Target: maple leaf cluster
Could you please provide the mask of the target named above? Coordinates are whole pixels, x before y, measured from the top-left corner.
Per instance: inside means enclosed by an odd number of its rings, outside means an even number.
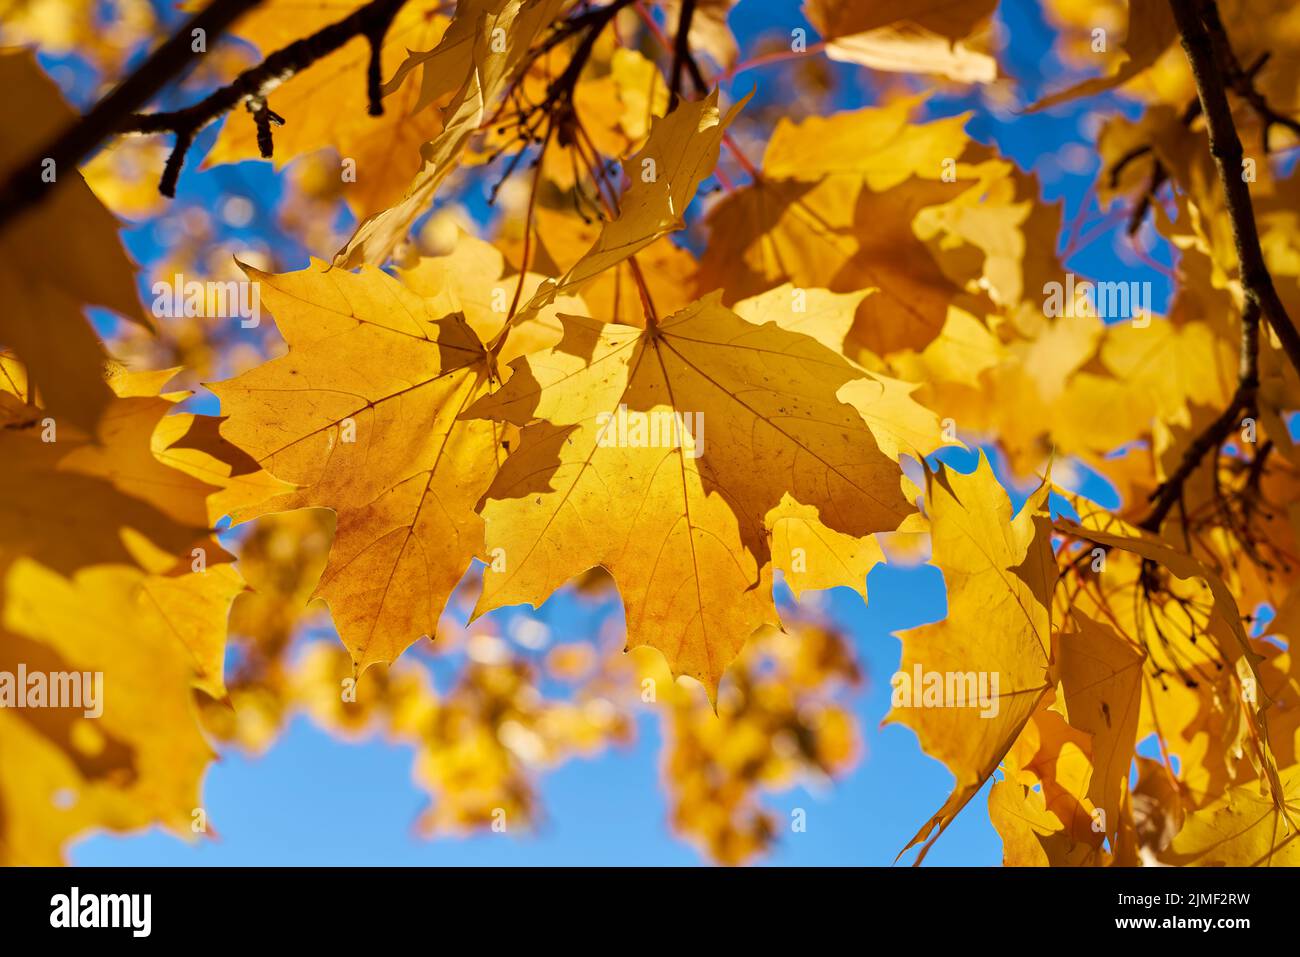
[[[1017,163],[974,136],[972,116],[942,106],[957,91],[1004,112],[1018,93],[1000,55],[997,0],[813,1],[773,48],[741,52],[730,0],[315,0],[261,0],[175,93],[217,88],[177,109],[117,115],[89,147],[76,144],[101,107],[78,119],[28,48],[0,47],[0,289],[0,673],[102,673],[109,690],[102,716],[62,707],[0,708],[0,863],[47,863],[90,828],[205,831],[200,782],[216,748],[266,749],[296,712],[339,736],[412,745],[427,835],[539,825],[542,772],[631,741],[644,714],[660,720],[672,826],[714,860],[740,864],[772,848],[782,825],[763,795],[848,773],[863,751],[852,696],[863,680],[851,640],[809,593],[842,586],[862,595],[876,565],[927,560],[944,574],[947,615],[905,631],[889,715],[953,773],[953,792],[908,841],[917,861],[982,789],[1008,865],[1296,864],[1300,687],[1288,646],[1300,603],[1292,411],[1300,406],[1300,234],[1291,150],[1300,144],[1300,14],[1285,0],[1165,0],[1045,5],[1061,61],[1091,74],[1016,106],[1028,118],[1099,98],[1126,108],[1092,114],[1096,179],[1072,224]],[[116,78],[131,46],[163,33],[154,16],[123,3],[113,33],[91,29],[99,6],[62,32],[30,9],[5,21],[3,41],[62,50],[93,34],[85,62]],[[184,203],[195,140],[227,112],[201,167],[214,177],[260,155],[285,169],[276,213],[228,198],[215,211]],[[545,645],[528,613],[566,589],[608,612],[583,640]],[[144,311],[117,217],[158,223],[151,318]],[[798,69],[806,99],[727,95],[738,73],[779,64]],[[1115,233],[1130,263],[1124,275],[1077,276],[1067,266],[1100,230]],[[873,81],[873,106],[820,110],[815,92],[848,75]],[[1166,310],[1150,296],[1148,276],[1163,273],[1173,290]],[[288,237],[312,255],[306,268],[282,268]],[[496,213],[467,212],[485,193]]]

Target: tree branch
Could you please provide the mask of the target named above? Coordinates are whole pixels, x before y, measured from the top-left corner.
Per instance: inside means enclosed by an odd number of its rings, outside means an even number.
[[[1230,44],[1216,3],[1201,1],[1200,14],[1205,25],[1216,57],[1232,89],[1249,103],[1263,122],[1263,146],[1265,153],[1270,152],[1269,135],[1273,125],[1281,125],[1300,138],[1300,122],[1273,109],[1255,86],[1254,77],[1270,58],[1268,53],[1262,54],[1249,69],[1243,69]]]
[[[215,0],[200,14],[189,21],[128,78],[55,141],[36,152],[32,159],[16,168],[0,192],[0,227],[44,196],[41,174],[46,158],[54,159],[56,169],[79,165],[100,143],[116,134],[174,133],[176,138],[159,182],[159,192],[171,198],[187,153],[199,133],[212,122],[242,104],[249,111],[256,128],[259,151],[264,158],[272,155],[272,126],[284,125],[285,119],[270,109],[266,97],[279,85],[360,35],[371,44],[366,80],[370,115],[382,115],[381,50],[388,28],[406,0],[373,0],[343,19],[268,55],[265,60],[187,108],[144,115],[136,112],[191,62],[193,30],[204,29],[208,44],[260,0]]]
[[[674,53],[670,73],[670,109],[676,105],[680,98],[682,83],[682,72],[687,62],[692,60],[690,52],[689,34],[696,6],[696,0],[682,0],[674,42]]]
[[[1258,360],[1258,345],[1261,311],[1258,303],[1248,300],[1243,311],[1239,358],[1238,385],[1225,411],[1197,436],[1185,451],[1177,469],[1149,496],[1154,505],[1147,516],[1138,523],[1138,527],[1157,534],[1171,509],[1181,501],[1184,486],[1206,455],[1219,448],[1241,421],[1240,414],[1254,415],[1259,385]]]
[[[1216,39],[1211,38],[1212,27],[1222,48],[1230,48],[1213,0],[1170,0],[1184,49],[1194,75],[1202,111],[1206,118],[1211,153],[1215,161],[1224,193],[1238,259],[1247,312],[1254,306],[1261,311],[1280,341],[1292,366],[1300,373],[1300,338],[1275,289],[1262,253],[1248,185],[1242,176],[1243,152],[1227,99],[1224,81],[1215,52]],[[1202,11],[1209,11],[1210,24],[1204,19]],[[1231,63],[1221,67],[1231,73]]]
[[[271,91],[289,79],[337,50],[356,37],[364,36],[371,46],[366,80],[370,115],[382,115],[381,51],[385,35],[394,18],[406,0],[372,0],[345,18],[270,54],[259,64],[241,73],[235,80],[188,107],[173,111],[131,115],[123,120],[115,132],[146,134],[172,132],[176,134],[176,141],[159,187],[163,195],[174,196],[176,180],[188,149],[199,132],[212,122],[242,104],[251,113],[257,128],[259,151],[263,157],[271,157],[273,148],[271,125],[284,125],[285,120],[269,108],[267,101]]]
[[[194,62],[193,39],[197,30],[202,30],[205,44],[213,42],[240,16],[257,5],[261,0],[213,0],[206,8],[188,21],[125,80],[61,134],[45,144],[28,159],[15,167],[0,188],[0,229],[22,212],[42,199],[50,191],[41,176],[46,160],[53,160],[56,173],[79,166],[101,142],[117,131],[124,118],[147,103],[169,82]]]

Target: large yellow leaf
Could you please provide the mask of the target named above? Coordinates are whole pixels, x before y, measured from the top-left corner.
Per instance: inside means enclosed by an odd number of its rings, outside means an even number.
[[[12,348],[29,367],[45,408],[84,429],[91,429],[113,397],[101,374],[105,359],[103,346],[82,313],[85,305],[105,306],[125,316],[144,321],[134,286],[134,268],[117,238],[117,223],[99,202],[74,167],[42,170],[53,178],[34,187],[49,193],[0,231],[0,287],[7,294],[0,315],[0,345]],[[0,103],[0,176],[7,177],[16,165],[74,121],[75,116],[28,50],[0,49],[0,87],[7,91]]]
[[[1188,816],[1162,861],[1180,865],[1247,867],[1252,866],[1300,866],[1300,799],[1296,796],[1300,781],[1300,770],[1291,768],[1281,776],[1285,792],[1285,811],[1271,796],[1260,794],[1258,787],[1250,785],[1230,788],[1220,799]]]
[[[1119,827],[1122,790],[1127,787],[1136,739],[1142,691],[1142,667],[1145,656],[1140,649],[1120,638],[1110,626],[1093,620],[1077,610],[1073,616],[1080,630],[1060,633],[1060,669],[1067,719],[1072,726],[1092,735],[1092,763],[1094,768],[1088,790],[1089,799],[1105,813],[1104,831],[1114,842]]]
[[[288,354],[213,387],[229,416],[221,432],[277,478],[300,488],[237,513],[238,521],[271,511],[326,506],[339,515],[329,562],[315,594],[328,602],[342,638],[359,668],[392,660],[420,636],[433,636],[443,605],[473,557],[483,554],[483,526],[473,507],[492,479],[503,450],[503,426],[457,416],[490,388],[489,361],[481,342],[460,314],[439,314],[431,303],[371,266],[357,275],[315,264],[297,273],[270,275],[249,269],[290,348]]]
[[[87,708],[0,708],[0,752],[5,756],[0,777],[0,862],[11,864],[57,864],[60,844],[69,836],[94,825],[120,830],[161,822],[176,832],[190,833],[202,775],[212,753],[197,724],[189,689],[195,684],[211,691],[220,690],[219,651],[224,639],[226,615],[239,579],[227,567],[175,580],[151,578],[129,568],[103,566],[83,570],[68,580],[26,558],[10,565],[2,581],[5,597],[0,625],[0,669],[13,674],[20,662],[31,672],[100,672],[99,716],[87,717]]]
[[[896,528],[908,512],[897,465],[883,454],[862,416],[836,398],[837,389],[861,373],[808,337],[768,324],[755,327],[721,306],[715,294],[647,330],[608,325],[592,319],[565,317],[565,337],[557,347],[516,363],[516,372],[504,388],[469,411],[524,426],[519,449],[508,458],[483,505],[490,549],[502,548],[503,566],[487,572],[478,612],[523,601],[537,606],[569,579],[600,563],[618,582],[627,611],[629,647],[649,643],[663,651],[674,673],[695,676],[714,694],[722,673],[756,626],[776,619],[770,596],[765,518],[789,493],[799,504],[816,508],[821,524],[853,537]]]
[[[668,115],[654,120],[644,148],[624,164],[631,186],[622,194],[617,217],[604,223],[593,245],[558,280],[543,287],[529,304],[527,312],[547,304],[556,295],[580,289],[585,284],[623,262],[668,233],[685,227],[685,213],[701,182],[714,170],[725,130],[749,98],[741,99],[723,116],[718,106],[718,90],[698,101],[683,101]]]
[[[943,761],[957,778],[952,794],[903,850],[925,841],[918,862],[955,816],[984,784],[1020,733],[1051,683],[1047,674],[1050,652],[1050,600],[1056,577],[1050,525],[1043,511],[1049,487],[1045,483],[1013,519],[1009,500],[983,454],[976,471],[966,476],[943,468],[928,476],[927,502],[933,540],[932,561],[943,571],[948,593],[948,615],[943,621],[902,632],[903,656],[895,681],[894,706],[884,720],[913,728],[925,752]],[[938,697],[925,694],[927,684],[942,691]],[[971,700],[970,689],[981,689],[981,700]]]

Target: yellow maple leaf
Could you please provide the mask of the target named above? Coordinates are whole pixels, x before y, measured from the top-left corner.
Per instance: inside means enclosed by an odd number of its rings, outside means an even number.
[[[106,357],[102,345],[82,313],[86,305],[104,306],[135,320],[144,321],[134,284],[134,267],[117,238],[117,223],[99,202],[75,168],[44,168],[41,188],[48,192],[35,207],[26,211],[0,232],[0,287],[6,290],[5,308],[0,311],[0,342],[13,349],[27,365],[45,408],[84,429],[92,429],[113,396],[100,374]],[[17,165],[76,119],[51,80],[42,72],[30,50],[0,49],[0,83],[9,93],[0,104],[0,175],[8,176]]]
[[[764,519],[787,491],[801,504],[817,508],[822,524],[853,537],[896,528],[910,510],[901,493],[899,469],[881,450],[861,415],[837,399],[834,392],[860,372],[813,340],[769,324],[754,326],[722,307],[714,295],[646,330],[613,326],[591,319],[565,317],[565,338],[552,350],[519,361],[507,385],[468,411],[523,426],[519,448],[507,459],[483,506],[490,548],[503,549],[504,567],[487,572],[477,612],[524,601],[537,606],[560,585],[595,564],[605,565],[618,583],[628,614],[629,647],[649,643],[664,652],[675,674],[690,674],[715,693],[719,677],[756,626],[775,620],[769,589]]]
[[[356,275],[316,264],[298,273],[271,275],[249,269],[290,348],[288,354],[213,387],[229,417],[220,431],[274,476],[300,488],[235,514],[240,521],[268,512],[308,507],[332,507],[339,519],[329,562],[315,594],[329,602],[336,625],[358,668],[392,660],[420,636],[433,636],[443,605],[473,557],[484,556],[482,521],[473,510],[504,456],[505,429],[491,422],[458,417],[491,387],[489,356],[461,314],[438,314],[432,304],[372,267]]]
[[[1060,634],[1060,670],[1066,716],[1071,725],[1092,735],[1092,762],[1094,769],[1086,792],[1094,805],[1104,811],[1104,832],[1114,841],[1120,824],[1121,793],[1127,786],[1136,739],[1142,691],[1142,667],[1145,657],[1141,650],[1120,638],[1110,626],[1094,621],[1077,610],[1073,616],[1080,630]]]
[[[1292,767],[1281,775],[1285,795],[1283,808],[1274,797],[1260,794],[1256,786],[1231,787],[1223,796],[1206,807],[1189,814],[1166,854],[1161,857],[1165,862],[1182,865],[1251,867],[1258,866],[1295,866],[1300,864],[1300,835],[1296,822],[1300,817],[1300,799],[1296,795],[1300,780],[1300,769]]]
[[[1050,656],[1050,603],[1057,572],[1050,539],[1050,525],[1042,513],[1049,486],[1045,483],[1013,520],[1009,500],[982,454],[976,471],[966,476],[944,468],[929,474],[927,496],[933,543],[933,561],[943,569],[948,592],[948,615],[943,621],[902,632],[903,657],[894,680],[894,705],[884,721],[901,723],[914,729],[925,752],[942,760],[956,776],[955,788],[943,806],[922,827],[903,851],[925,840],[917,862],[994,771],[1051,685],[1047,673]]]

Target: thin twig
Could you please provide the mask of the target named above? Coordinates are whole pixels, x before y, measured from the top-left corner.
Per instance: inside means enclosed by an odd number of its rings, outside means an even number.
[[[1254,302],[1277,336],[1293,367],[1300,373],[1300,337],[1276,291],[1262,253],[1248,184],[1242,175],[1243,151],[1227,99],[1224,81],[1215,53],[1215,42],[1198,8],[1208,10],[1215,7],[1212,0],[1170,0],[1184,49],[1192,69],[1202,110],[1206,118],[1211,153],[1218,169],[1239,263],[1240,277],[1247,306]],[[1215,8],[1211,20],[1222,45],[1229,46]]]
[[[367,91],[370,115],[382,115],[380,53],[387,30],[406,0],[373,0],[345,18],[270,54],[259,64],[244,71],[229,84],[216,90],[192,105],[178,110],[127,116],[113,132],[146,134],[173,132],[176,139],[159,191],[168,196],[174,196],[175,181],[188,149],[199,132],[220,117],[243,104],[252,115],[257,128],[259,151],[263,157],[270,157],[272,149],[271,124],[282,125],[286,121],[268,108],[268,97],[275,88],[359,36],[366,37],[371,47],[367,76]]]
[[[1238,386],[1227,407],[1186,449],[1176,469],[1151,495],[1152,507],[1147,516],[1137,523],[1138,527],[1157,534],[1172,508],[1182,500],[1184,486],[1206,456],[1213,450],[1217,450],[1241,421],[1240,414],[1253,412],[1258,391],[1258,342],[1260,311],[1258,304],[1249,300],[1243,313]]]
[[[202,36],[206,45],[214,42],[239,17],[257,5],[261,0],[213,0],[206,8],[186,22],[180,29],[149,56],[143,64],[66,130],[40,147],[25,161],[16,166],[0,188],[0,230],[19,214],[40,201],[50,192],[41,174],[51,159],[57,173],[78,167],[105,139],[119,131],[124,118],[145,105],[167,84],[195,62],[194,36]]]
[[[670,109],[676,106],[680,98],[682,82],[682,73],[687,61],[692,59],[690,49],[689,34],[697,0],[682,0],[674,42],[674,52],[670,74]]]

